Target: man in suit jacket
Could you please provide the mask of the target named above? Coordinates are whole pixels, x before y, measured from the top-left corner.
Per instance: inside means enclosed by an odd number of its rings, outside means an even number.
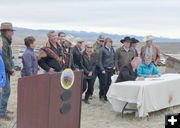
[[[153,63],[156,65],[157,65],[157,64],[160,59],[160,51],[158,47],[153,44],[152,45],[152,41],[155,39],[150,35],[148,37],[147,35],[144,39],[145,43],[146,41],[146,45],[145,45],[141,48],[141,52],[140,55],[143,61],[146,55],[149,55],[147,56],[151,55]]]
[[[132,62],[128,64],[123,66],[120,71],[119,75],[116,81],[116,83],[119,82],[128,81],[143,80],[144,80],[144,77],[138,77],[137,74],[137,68],[141,65],[142,61],[140,57],[136,57],[131,61]]]

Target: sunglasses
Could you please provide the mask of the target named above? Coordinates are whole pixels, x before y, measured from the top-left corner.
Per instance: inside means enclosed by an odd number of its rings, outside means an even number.
[[[104,40],[100,40],[100,42],[104,42]]]

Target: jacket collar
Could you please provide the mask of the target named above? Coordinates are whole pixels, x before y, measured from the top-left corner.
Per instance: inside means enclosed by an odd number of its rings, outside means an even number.
[[[96,45],[100,47],[104,46],[102,45],[100,45],[96,40]]]
[[[0,55],[2,55],[2,50],[0,50]]]
[[[27,47],[27,50],[34,51],[34,49],[30,47]]]
[[[124,48],[124,44],[121,48],[120,46],[120,50],[122,51],[126,51],[127,52]],[[134,49],[130,48],[129,48],[128,52]]]
[[[75,44],[75,47],[80,53],[82,49],[77,47]]]
[[[12,39],[7,37],[6,35],[2,34],[1,36],[5,38],[9,44],[10,46],[12,42]]]
[[[106,48],[109,52],[109,48],[111,51],[112,47],[110,47],[110,48],[106,46],[103,47]]]
[[[152,49],[154,49],[154,44],[151,45]],[[149,46],[145,45],[145,49]]]
[[[49,41],[46,43],[46,47],[51,48],[51,45]]]
[[[146,66],[150,67],[153,63],[151,62],[148,66],[144,60],[143,61],[142,63]]]
[[[46,47],[48,48],[55,47],[52,45],[53,44],[48,41],[46,44]],[[56,43],[58,49],[59,46],[60,47],[58,43]]]
[[[91,57],[92,57],[94,53],[91,54],[90,58],[88,56],[86,52],[84,50],[82,54],[83,54],[89,61]]]

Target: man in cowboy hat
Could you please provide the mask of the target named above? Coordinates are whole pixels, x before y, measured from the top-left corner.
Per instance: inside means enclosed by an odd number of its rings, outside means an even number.
[[[119,72],[122,66],[127,64],[131,62],[131,60],[135,57],[135,53],[134,52],[130,46],[131,38],[128,36],[123,39],[119,41],[124,44],[123,45],[123,46],[117,49],[116,52],[117,67],[117,71]]]
[[[2,89],[2,93],[0,101],[0,118],[6,119],[9,120],[12,118],[8,116],[7,113],[13,113],[7,110],[7,108],[8,101],[10,94],[10,76],[14,76],[16,71],[15,71],[12,59],[12,48],[11,50],[12,37],[14,33],[15,30],[13,29],[12,24],[8,22],[3,22],[5,23],[1,23],[1,27],[0,30],[3,43],[3,46],[2,51],[3,49],[2,56],[5,65],[6,77],[6,81],[5,85]]]
[[[146,45],[142,46],[140,55],[143,61],[146,55],[150,55],[154,64],[157,65],[157,64],[160,59],[160,49],[156,46],[153,44],[152,43],[152,42],[154,39],[152,35],[149,35],[145,37],[144,40],[146,43]]]
[[[65,68],[72,68],[70,69],[75,70],[75,68],[73,60],[73,55],[72,51],[73,53],[72,44],[74,44],[74,37],[73,36],[69,34],[70,35],[65,35],[67,36],[63,39],[65,40],[63,46],[63,50],[65,58]]]
[[[131,42],[129,43],[131,43],[131,47],[135,53],[136,58],[138,56],[138,52],[136,48],[137,44],[137,43],[140,41],[134,38],[131,38]]]

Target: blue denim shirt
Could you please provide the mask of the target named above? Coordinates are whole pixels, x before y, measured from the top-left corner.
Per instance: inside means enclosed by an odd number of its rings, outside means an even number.
[[[2,50],[0,50],[0,88],[4,86],[5,86],[6,80],[5,66],[2,58]]]
[[[37,56],[35,54],[33,49],[28,47],[27,48],[24,53],[22,57],[23,68],[21,72],[21,77],[27,76],[36,75],[38,71],[38,67]]]
[[[144,76],[145,78],[149,76],[150,75],[157,75],[161,76],[161,73],[160,72],[152,62],[151,62],[148,66],[144,60],[141,65],[138,67],[137,72],[139,77]]]

